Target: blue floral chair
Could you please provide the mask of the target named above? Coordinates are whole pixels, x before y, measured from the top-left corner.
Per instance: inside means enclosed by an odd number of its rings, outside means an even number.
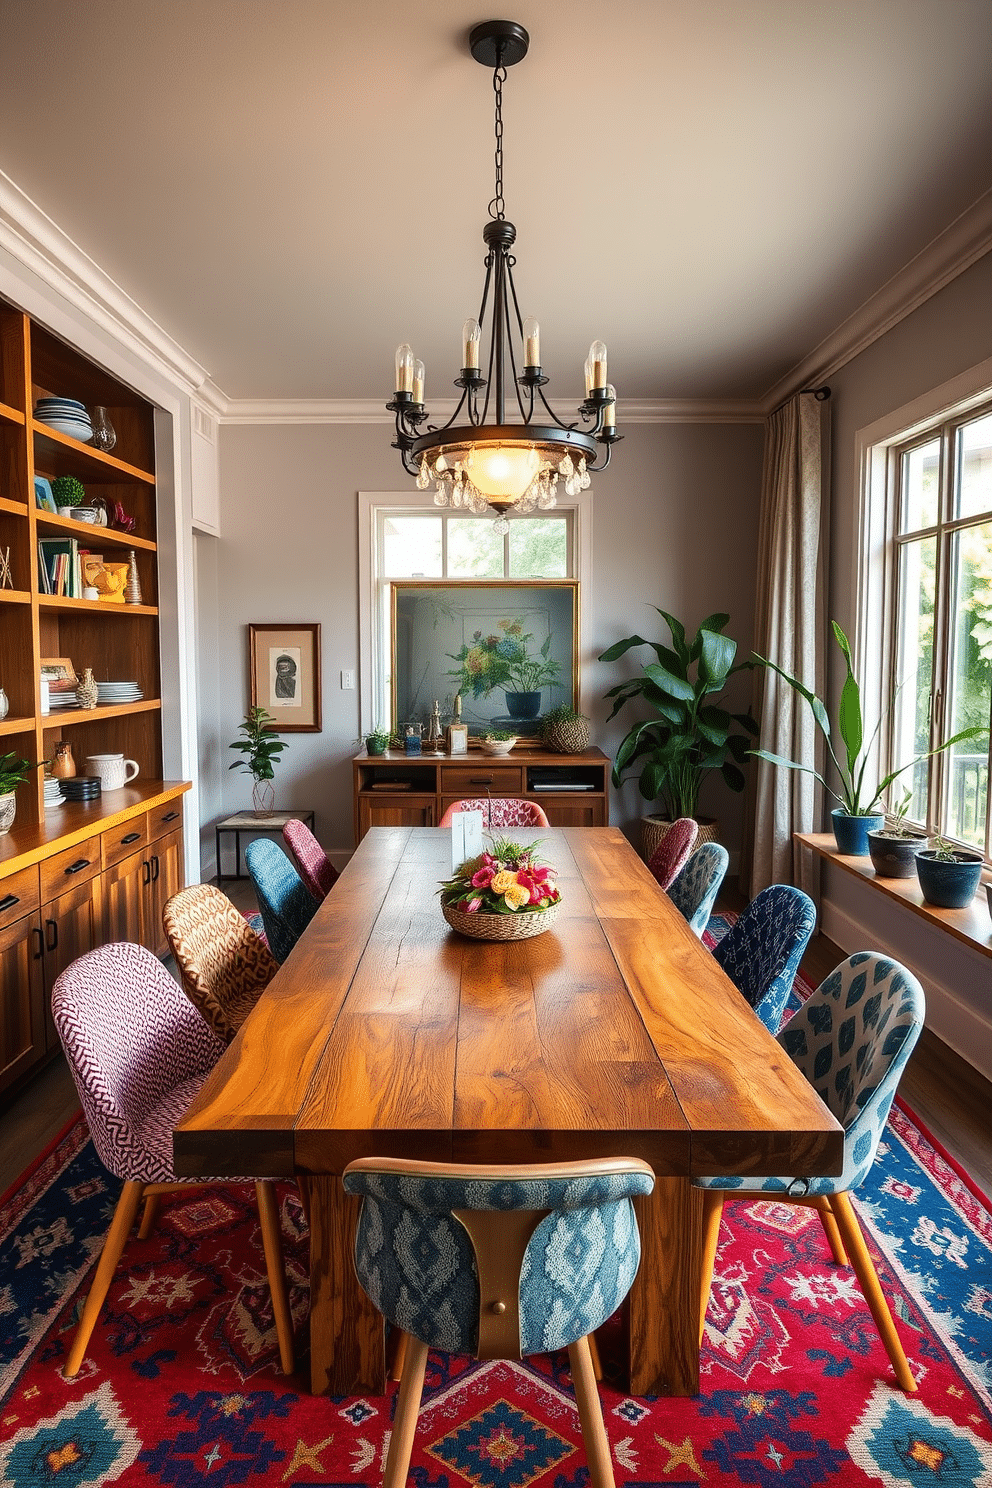
[[[255,889],[269,950],[280,964],[286,959],[319,907],[318,902],[309,891],[284,852],[270,839],[258,838],[249,843],[245,850],[245,861]]]
[[[706,928],[718,893],[729,865],[729,854],[723,846],[714,842],[707,842],[700,846],[688,859],[667,890],[669,896],[696,935],[701,938]]]
[[[402,1488],[407,1478],[429,1347],[486,1359],[515,1358],[567,1347],[593,1488],[613,1488],[614,1476],[589,1347],[589,1334],[618,1308],[632,1285],[640,1259],[639,1231],[630,1198],[651,1193],[655,1177],[646,1162],[624,1159],[499,1168],[424,1163],[371,1157],[348,1165],[342,1178],[347,1191],[363,1198],[354,1248],[358,1280],[377,1308],[408,1337],[384,1478],[384,1488]]]
[[[700,1320],[701,1340],[725,1198],[767,1196],[775,1202],[800,1204],[817,1209],[835,1261],[852,1265],[901,1388],[912,1393],[916,1386],[849,1196],[870,1172],[899,1079],[925,1022],[925,998],[917,978],[899,964],[876,953],[859,952],[835,969],[780,1032],[777,1039],[845,1130],[843,1171],[839,1177],[705,1177],[694,1181],[706,1190],[704,1206],[704,1260]]]
[[[773,885],[761,891],[742,913],[714,950],[713,955],[771,1033],[777,1032],[801,958],[815,926],[815,907],[811,899],[800,890],[784,885]]]

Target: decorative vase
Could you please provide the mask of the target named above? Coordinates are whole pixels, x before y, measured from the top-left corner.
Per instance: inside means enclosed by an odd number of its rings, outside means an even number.
[[[105,407],[95,406],[92,411],[91,422],[93,432],[90,446],[107,453],[113,449],[117,441],[116,432],[107,415]]]
[[[128,570],[124,593],[125,603],[137,605],[142,603],[142,592],[138,572],[135,551],[130,549]]]
[[[75,695],[80,708],[88,711],[96,708],[99,698],[99,689],[94,677],[92,668],[85,668],[81,680],[75,690]]]
[[[0,795],[0,836],[8,833],[14,821],[16,812],[16,796],[13,792]]]
[[[966,908],[970,905],[977,891],[983,866],[983,858],[978,854],[957,850],[953,860],[940,860],[932,849],[923,849],[916,855],[915,864],[920,885],[925,901],[938,907],[954,909]]]
[[[9,710],[9,702],[4,689],[0,686],[0,720],[4,719],[7,715]]]
[[[442,905],[442,915],[451,928],[470,938],[489,941],[506,941],[532,938],[551,928],[557,919],[561,904],[561,899],[546,909],[512,914],[489,914],[482,912],[468,913],[446,905]]]
[[[562,720],[554,720],[545,723],[542,729],[542,739],[547,748],[555,752],[565,754],[575,754],[583,752],[588,748],[590,740],[590,730],[589,721],[584,718]]]
[[[674,821],[656,814],[651,814],[641,817],[641,856],[645,862],[649,862],[654,853],[672,827]],[[706,842],[718,842],[719,826],[717,820],[710,818],[696,818],[698,830],[696,841],[697,848]]]
[[[836,808],[830,812],[836,844],[840,854],[850,856],[868,856],[869,849],[868,836],[869,831],[878,831],[883,827],[885,819],[884,814],[851,816],[840,808]]]
[[[76,767],[71,746],[67,741],[60,740],[54,745],[52,762],[50,772],[55,779],[68,779],[76,776]]]
[[[877,876],[888,878],[910,878],[914,875],[916,854],[925,846],[926,839],[918,836],[888,836],[884,831],[869,831],[867,835],[869,854]]]
[[[517,720],[529,720],[536,719],[539,715],[542,695],[541,690],[533,691],[516,692],[506,691],[505,696],[507,711],[510,717]]]
[[[274,785],[272,781],[261,779],[255,781],[252,793],[253,807],[258,816],[268,816],[273,814],[274,804]]]

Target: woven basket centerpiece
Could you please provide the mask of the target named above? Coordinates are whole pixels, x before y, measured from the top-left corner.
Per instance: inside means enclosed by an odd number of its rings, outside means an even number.
[[[523,845],[505,836],[493,837],[490,849],[462,864],[453,877],[441,886],[442,916],[453,929],[471,938],[492,941],[520,940],[538,935],[551,928],[559,916],[560,898],[554,870],[536,859],[536,844]]]
[[[489,914],[477,911],[473,913],[462,912],[451,906],[442,905],[442,914],[448,924],[456,931],[471,938],[490,941],[506,941],[527,939],[543,933],[553,926],[559,915],[560,901],[545,909],[511,914]]]

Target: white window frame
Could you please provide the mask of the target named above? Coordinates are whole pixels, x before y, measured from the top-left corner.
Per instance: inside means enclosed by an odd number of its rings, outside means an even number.
[[[400,492],[358,492],[359,567],[360,723],[362,736],[373,728],[388,721],[378,719],[376,711],[384,691],[379,653],[375,643],[377,590],[379,582],[377,537],[380,513],[397,511],[438,515],[440,511],[422,491],[407,490]],[[593,491],[591,487],[573,498],[559,499],[555,507],[542,515],[553,517],[556,512],[571,512],[573,561],[571,576],[579,582],[578,695],[575,705],[578,710],[592,678],[594,622],[592,612],[592,505]]]
[[[887,703],[892,691],[896,585],[895,546],[898,449],[953,420],[957,421],[978,409],[992,397],[992,357],[860,430],[856,433],[856,463],[859,497],[854,536],[852,592],[855,598],[855,624],[852,646],[856,674],[861,680],[866,740],[881,719],[881,736],[886,734]],[[888,756],[888,738],[881,737],[879,758],[884,761]]]

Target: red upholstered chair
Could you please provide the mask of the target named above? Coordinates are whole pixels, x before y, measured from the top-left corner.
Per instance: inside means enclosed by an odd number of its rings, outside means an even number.
[[[549,827],[550,823],[543,809],[536,803],[521,799],[495,797],[454,802],[446,810],[439,824],[442,828],[450,826],[453,815],[465,811],[481,811],[483,815],[483,825],[487,829],[522,826]]]
[[[648,866],[660,887],[666,892],[691,854],[698,834],[698,823],[690,818],[680,818],[675,821],[651,856]]]
[[[336,882],[339,874],[330,862],[313,833],[303,822],[293,819],[283,825],[282,834],[299,867],[300,875],[309,890],[320,902]]]

